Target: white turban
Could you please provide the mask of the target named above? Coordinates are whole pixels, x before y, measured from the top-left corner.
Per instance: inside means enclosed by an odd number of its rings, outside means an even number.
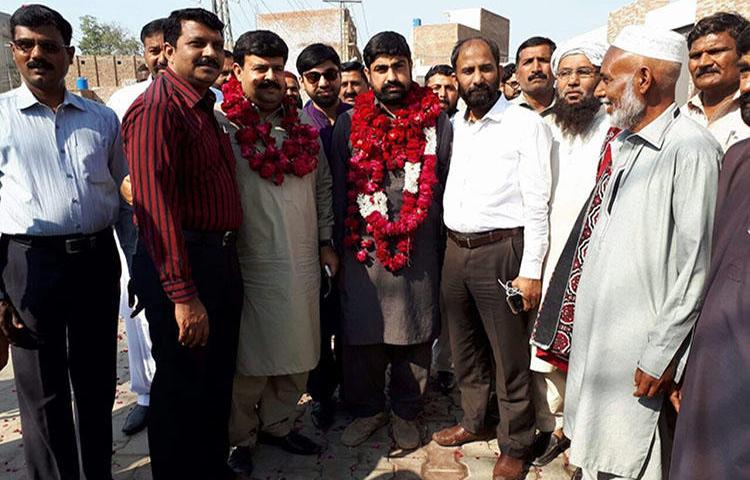
[[[623,28],[614,41],[612,46],[633,54],[654,59],[668,61],[683,64],[687,59],[687,43],[685,37],[673,31],[644,25],[631,25]]]
[[[577,54],[581,54],[587,57],[591,64],[597,67],[601,66],[603,58],[608,48],[606,44],[590,40],[577,39],[573,39],[566,42],[561,46],[556,49],[551,58],[552,68],[553,73],[557,71],[560,61],[567,56]]]

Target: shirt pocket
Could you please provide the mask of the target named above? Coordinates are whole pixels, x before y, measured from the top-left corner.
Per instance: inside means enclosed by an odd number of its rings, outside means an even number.
[[[87,182],[94,184],[115,184],[109,169],[109,147],[100,133],[86,129],[81,129],[76,132],[75,137],[76,144],[75,149],[75,157],[78,161],[81,170],[82,176]]]

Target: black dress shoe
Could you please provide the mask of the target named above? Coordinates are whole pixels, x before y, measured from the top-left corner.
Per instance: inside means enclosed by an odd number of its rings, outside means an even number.
[[[314,442],[310,439],[294,431],[283,437],[277,437],[261,432],[258,437],[258,441],[263,444],[272,445],[280,448],[290,453],[300,455],[318,455],[323,451],[322,446]]]
[[[543,467],[550,463],[570,446],[570,440],[566,437],[559,438],[559,437],[553,434],[548,434],[549,438],[544,449],[536,457],[532,462],[532,465],[539,467]]]
[[[336,405],[334,400],[329,400],[327,401],[315,402],[313,405],[311,414],[313,423],[316,427],[322,430],[328,430],[334,422]]]
[[[572,474],[571,480],[582,480],[583,476],[582,470],[581,468],[577,468],[573,475]]]
[[[253,470],[252,452],[249,447],[240,446],[233,449],[228,459],[227,463],[233,472],[239,475],[243,475],[250,476]]]
[[[137,405],[128,415],[121,431],[128,436],[133,435],[145,429],[147,425],[149,408],[148,406]]]

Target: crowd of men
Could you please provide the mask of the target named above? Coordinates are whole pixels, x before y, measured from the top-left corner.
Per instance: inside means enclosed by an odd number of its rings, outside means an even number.
[[[428,383],[444,393],[459,389],[463,414],[459,423],[431,434],[445,448],[496,437],[501,452],[493,469],[493,480],[524,479],[530,464],[544,466],[569,448],[576,478],[658,480],[750,479],[748,380],[750,249],[750,23],[735,13],[717,13],[698,21],[688,36],[639,25],[625,27],[610,45],[576,39],[559,46],[546,37],[533,37],[519,45],[514,64],[502,66],[498,47],[491,39],[475,37],[457,42],[448,64],[431,67],[422,86],[414,81],[411,51],[403,36],[386,30],[369,39],[360,61],[342,63],[334,48],[319,42],[306,47],[296,59],[296,72],[286,71],[289,49],[278,34],[258,29],[239,36],[232,52],[224,51],[223,23],[200,7],[178,10],[143,27],[141,38],[150,78],[117,91],[105,106],[68,92],[64,80],[74,56],[71,25],[57,12],[41,5],[23,5],[10,17],[12,55],[24,84],[0,97],[0,368],[12,353],[28,476],[35,479],[110,479],[118,315],[126,319],[131,386],[138,400],[123,429],[129,435],[146,428],[154,479],[228,479],[252,473],[255,444],[264,442],[298,455],[320,455],[324,447],[294,429],[300,397],[312,395],[314,424],[325,431],[342,405],[353,419],[340,434],[343,445],[357,446],[388,423],[397,448],[416,449],[425,441],[418,424]],[[684,106],[676,105],[676,85],[685,61],[697,92]]]

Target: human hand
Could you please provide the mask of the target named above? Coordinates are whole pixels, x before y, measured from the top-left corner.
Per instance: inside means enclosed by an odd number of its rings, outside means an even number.
[[[209,325],[207,313],[204,306],[199,299],[196,297],[185,303],[175,303],[175,318],[179,329],[178,342],[182,345],[191,348],[199,346],[203,347],[207,344],[209,333]]]
[[[537,307],[541,298],[541,280],[522,277],[518,277],[512,281],[512,286],[519,289],[522,294],[524,306],[524,311],[528,311]]]
[[[676,385],[673,382],[670,388],[669,400],[675,409],[677,413],[679,413],[681,405],[682,396],[681,391],[681,386]]]
[[[19,335],[25,327],[13,305],[6,300],[0,301],[0,337],[9,344],[15,344],[17,340],[20,340]]]
[[[634,385],[636,389],[633,395],[636,397],[645,397],[652,398],[662,392],[666,392],[673,382],[675,370],[674,366],[670,365],[666,370],[662,376],[658,379],[644,372],[639,368],[636,369],[634,379]]]
[[[129,205],[133,205],[132,187],[130,179],[130,174],[123,179],[120,188],[120,193],[122,197]]]
[[[320,248],[320,260],[321,268],[325,268],[325,264],[329,267],[331,272],[331,276],[335,276],[339,269],[339,260],[338,256],[335,251],[331,246],[324,246]]]
[[[4,334],[0,333],[0,371],[2,371],[7,364],[9,360],[9,343],[5,337]]]

